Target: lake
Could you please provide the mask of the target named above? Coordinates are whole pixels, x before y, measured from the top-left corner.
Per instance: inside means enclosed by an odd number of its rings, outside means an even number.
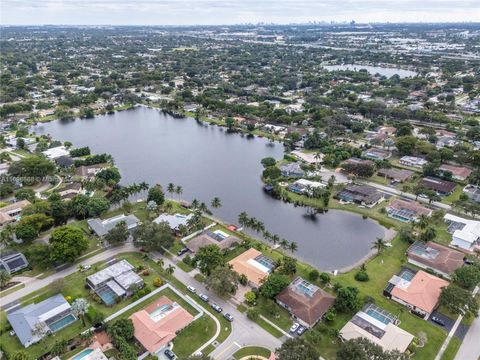
[[[191,201],[194,197],[209,205],[214,196],[221,198],[222,208],[212,209],[215,216],[228,223],[237,223],[238,214],[243,211],[264,222],[267,230],[291,241],[296,241],[299,246],[295,256],[323,270],[332,270],[347,267],[363,259],[370,253],[372,242],[378,237],[383,237],[386,230],[376,222],[346,211],[332,210],[313,219],[307,217],[305,209],[273,199],[264,192],[260,175],[262,171],[261,159],[268,156],[281,159],[284,153],[282,144],[276,143],[272,146],[268,140],[227,133],[223,128],[211,125],[202,125],[190,118],[176,119],[155,109],[139,107],[131,110],[84,120],[60,121],[40,124],[32,128],[37,134],[50,134],[55,139],[72,142],[76,147],[89,146],[93,153],[111,153],[121,173],[123,184],[145,181],[151,185],[159,183],[165,187],[170,182],[183,186],[182,198]]]
[[[387,77],[388,79],[394,75],[398,75],[400,78],[413,77],[418,74],[414,71],[396,68],[374,66],[354,64],[344,64],[342,65],[323,65],[324,68],[330,71],[339,70],[343,70],[358,71],[364,69],[372,75],[379,74]]]

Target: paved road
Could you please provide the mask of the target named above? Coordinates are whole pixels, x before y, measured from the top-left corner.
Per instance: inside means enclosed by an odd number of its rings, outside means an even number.
[[[417,199],[416,195],[408,193],[403,192],[394,188],[371,182],[365,181],[363,181],[363,183],[379,189],[379,190],[388,194],[400,196],[410,199],[429,204],[434,207],[440,208],[446,210],[451,210],[452,207],[450,205],[439,202],[435,202],[429,203],[429,201],[430,200],[419,197]]]
[[[243,314],[236,309],[236,305],[229,301],[226,301],[220,298],[213,293],[206,290],[204,286],[196,280],[190,274],[185,272],[177,266],[173,275],[183,283],[195,287],[198,293],[203,293],[208,295],[211,303],[216,303],[223,308],[223,313],[228,312],[235,318],[232,324],[232,332],[227,339],[216,348],[210,355],[216,360],[228,360],[239,349],[245,346],[261,346],[273,350],[281,346],[282,341],[287,340],[276,338],[265,330],[250,320]],[[175,260],[164,258],[165,265],[175,265]]]
[[[35,278],[27,278],[23,277],[19,280],[24,280],[25,287],[7,295],[1,298],[1,304],[2,308],[7,308],[9,304],[29,294],[46,286],[57,279],[63,278],[77,271],[77,265],[74,265],[53,274],[43,279]],[[81,262],[81,264],[90,265],[106,260],[120,253],[125,252],[138,251],[130,242],[124,245],[119,247],[108,249]],[[15,277],[11,280],[16,281]]]
[[[480,317],[477,317],[469,328],[467,333],[455,358],[455,360],[476,360],[480,359]],[[478,290],[478,287],[474,290],[476,294]]]

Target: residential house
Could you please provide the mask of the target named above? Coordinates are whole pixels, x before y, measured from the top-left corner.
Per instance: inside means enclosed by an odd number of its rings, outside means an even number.
[[[359,204],[363,206],[372,207],[381,202],[384,198],[383,194],[378,191],[373,187],[368,185],[348,184],[346,187],[335,195],[336,198],[343,202]]]
[[[71,184],[67,184],[59,190],[55,191],[61,196],[62,200],[68,200],[79,194],[85,194],[86,191],[83,188],[81,183],[69,183]]]
[[[458,249],[469,251],[473,251],[480,246],[480,221],[465,219],[451,214],[447,214],[444,216],[444,220],[449,226],[447,230],[452,236],[452,240],[449,246],[460,248]]]
[[[96,174],[102,170],[107,168],[108,166],[104,164],[98,164],[94,165],[84,166],[83,165],[76,168],[75,170],[75,174],[80,177],[84,179],[93,178]]]
[[[421,168],[428,163],[428,161],[422,158],[411,156],[403,156],[403,157],[399,159],[399,163],[404,166],[412,167],[417,168]]]
[[[439,278],[422,270],[417,271],[409,268],[403,267],[398,274],[393,276],[389,281],[387,286],[383,292],[385,296],[407,307],[412,312],[425,319],[427,319],[435,309],[437,307],[440,295],[443,288],[449,285],[448,281]]]
[[[441,195],[447,195],[451,193],[455,190],[456,186],[457,185],[453,182],[434,177],[425,177],[420,181],[420,185],[426,188],[434,191]]]
[[[299,151],[300,150],[295,150],[290,153],[300,160],[305,162],[309,164],[316,164],[320,163],[323,159],[324,155],[322,154],[317,155],[316,153]]]
[[[295,162],[294,163],[290,163],[286,164],[280,166],[280,169],[282,176],[293,177],[300,177],[304,176],[305,172],[301,168],[300,164]]]
[[[444,174],[444,173],[449,172],[452,174],[452,178],[456,180],[463,181],[464,181],[469,177],[472,172],[472,170],[466,167],[457,166],[445,164],[442,164],[439,168],[440,172]]]
[[[0,175],[4,175],[7,174],[10,167],[10,164],[5,162],[6,163],[0,163]]]
[[[152,221],[158,224],[162,222],[166,222],[169,225],[170,229],[176,233],[178,233],[182,226],[188,227],[188,222],[193,216],[193,214],[184,215],[184,214],[177,213],[173,215],[167,214],[161,214],[155,219]]]
[[[293,192],[299,194],[304,194],[306,193],[310,195],[313,190],[319,188],[325,188],[326,186],[325,184],[318,182],[308,180],[304,179],[299,179],[293,183],[288,186],[288,189]]]
[[[408,262],[421,268],[430,269],[443,276],[449,278],[454,271],[464,265],[464,254],[460,252],[450,248],[430,241],[426,243],[421,241],[417,241],[410,246],[407,252]]]
[[[377,173],[379,176],[383,176],[387,178],[396,182],[403,182],[409,180],[416,173],[413,171],[404,169],[390,168],[389,169],[385,168],[380,168]]]
[[[122,260],[111,265],[106,268],[95,273],[87,277],[86,282],[89,287],[98,295],[107,306],[115,304],[118,300],[131,295],[137,290],[143,287],[144,283],[142,279],[135,271],[135,267],[126,260]]]
[[[403,222],[416,222],[422,215],[430,217],[433,211],[426,207],[415,201],[410,201],[399,199],[393,199],[386,209],[388,216]]]
[[[379,345],[384,351],[398,351],[401,353],[405,352],[412,341],[414,336],[397,326],[400,322],[396,316],[373,304],[366,304],[362,310],[357,312],[353,317],[340,331],[340,337],[345,341],[364,338],[375,344]]]
[[[391,157],[391,155],[392,155],[390,151],[378,148],[372,148],[365,150],[362,155],[367,158],[369,159],[376,160],[385,160]]]
[[[0,270],[6,270],[10,275],[21,270],[29,267],[29,264],[26,258],[22,253],[12,250],[2,250],[0,253]]]
[[[250,285],[256,288],[260,287],[262,281],[268,277],[268,275],[272,272],[276,265],[274,261],[264,255],[259,251],[254,248],[250,248],[230,261],[229,263],[234,271],[241,275],[245,275],[247,278]]]
[[[463,190],[463,191],[469,198],[471,200],[475,202],[480,203],[480,186],[474,185],[468,184],[470,185],[465,186]]]
[[[371,160],[355,158],[350,158],[346,160],[345,159],[344,163],[355,165],[366,165],[373,166],[376,164]]]
[[[69,156],[69,151],[63,146],[59,146],[57,147],[51,148],[46,150],[42,152],[45,156],[51,160],[55,160],[63,156]]]
[[[317,324],[333,305],[335,301],[335,297],[321,289],[317,286],[308,282],[300,277],[297,277],[291,284],[280,292],[276,297],[277,303],[286,309],[291,314],[294,319],[304,326],[310,328]]]
[[[73,313],[70,305],[60,293],[38,303],[28,305],[7,313],[7,318],[14,332],[24,347],[28,347],[38,342],[44,337],[49,334],[54,333],[64,328],[77,320]]]
[[[27,200],[22,200],[17,202],[16,202],[6,206],[0,208],[0,227],[10,223],[12,223],[18,220],[23,209],[29,205],[31,205],[31,203]]]
[[[122,214],[117,216],[103,220],[96,218],[92,219],[88,219],[87,222],[90,227],[95,233],[97,236],[102,237],[104,236],[120,222],[125,222],[127,226],[128,230],[133,230],[140,224],[140,220],[133,214],[127,215]]]
[[[61,156],[55,159],[55,163],[60,167],[67,168],[71,167],[74,163],[74,160],[69,156]]]
[[[192,315],[178,304],[164,295],[143,309],[133,314],[128,318],[133,321],[135,339],[140,343],[147,352],[153,355],[158,354],[163,356],[163,352],[170,342],[174,340],[178,332],[190,324],[195,319]]]
[[[195,253],[202,247],[209,245],[217,245],[221,250],[227,249],[241,242],[237,237],[229,235],[220,230],[213,231],[215,232],[206,231],[188,241],[185,245],[191,252]]]

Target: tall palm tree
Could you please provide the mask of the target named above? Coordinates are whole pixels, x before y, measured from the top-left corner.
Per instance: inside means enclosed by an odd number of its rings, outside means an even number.
[[[268,241],[271,241],[272,234],[267,230],[266,229],[263,233],[263,237]]]
[[[191,207],[194,209],[197,209],[199,205],[199,201],[195,198],[194,198],[191,203]]]
[[[248,214],[244,211],[238,215],[238,221],[241,226],[244,227],[246,226],[249,219]]]
[[[163,269],[164,264],[164,260],[163,258],[159,258],[157,261],[157,266],[158,264],[160,268]]]
[[[429,224],[429,219],[425,214],[421,214],[418,220],[418,224],[419,226],[422,230],[426,228]]]
[[[171,194],[175,193],[175,185],[173,183],[169,183],[167,186],[167,191],[170,195]]]
[[[211,202],[211,206],[214,208],[218,208],[222,206],[220,198],[216,197],[214,197]]]
[[[287,249],[289,247],[289,243],[288,240],[287,240],[283,238],[280,241],[280,245],[282,249]]]
[[[4,246],[10,245],[9,244],[10,242],[14,233],[14,228],[12,224],[8,224],[4,226],[2,231],[0,233],[0,244]]]
[[[292,241],[291,243],[290,241],[289,248],[289,249],[292,253],[293,254],[297,249],[298,251],[298,244],[296,242]]]
[[[174,273],[175,269],[175,267],[173,265],[169,265],[165,270],[165,271],[168,275],[172,275]]]
[[[275,247],[280,241],[280,237],[276,234],[273,234],[271,238],[273,246]]]
[[[180,196],[183,192],[183,190],[182,186],[178,185],[177,185],[175,189],[175,193]]]
[[[375,242],[373,243],[372,248],[372,249],[376,249],[379,254],[387,247],[386,244],[382,238],[377,238]]]

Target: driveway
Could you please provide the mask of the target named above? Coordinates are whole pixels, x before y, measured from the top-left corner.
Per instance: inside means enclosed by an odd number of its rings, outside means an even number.
[[[476,317],[469,329],[456,355],[455,360],[475,360],[480,359],[480,347],[479,343],[480,335],[480,317]]]
[[[448,333],[450,332],[453,327],[455,323],[456,319],[452,319],[449,317],[443,314],[436,311],[434,311],[428,320],[430,322],[434,325],[443,329]],[[463,340],[465,336],[468,331],[469,327],[465,325],[461,324],[457,327],[457,329],[454,335],[460,339],[461,340]],[[444,321],[445,325],[446,326],[442,326],[432,321],[431,318],[434,316]]]
[[[174,274],[176,278],[186,285],[192,286],[196,288],[198,293],[203,293],[208,295],[210,299],[210,303],[215,303],[219,305],[223,308],[223,313],[230,313],[234,318],[232,325],[232,331],[228,338],[215,349],[210,355],[216,360],[228,360],[239,349],[245,346],[260,346],[272,350],[272,351],[281,346],[282,342],[287,339],[279,339],[275,337],[255,323],[249,320],[246,315],[240,312],[236,309],[236,305],[232,302],[226,301],[204,287],[202,283],[193,278],[193,274],[187,273],[178,267],[176,267]],[[177,257],[174,257],[174,260],[164,258],[165,265],[175,265]]]

